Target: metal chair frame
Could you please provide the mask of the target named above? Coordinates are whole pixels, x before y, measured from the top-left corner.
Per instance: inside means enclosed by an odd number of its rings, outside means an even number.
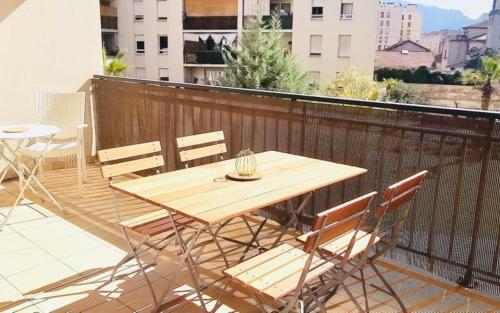
[[[374,210],[373,215],[376,223],[372,233],[382,239],[375,245],[376,253],[356,261],[355,267],[360,271],[360,277],[356,277],[353,271],[350,275],[362,282],[365,301],[365,311],[361,307],[357,307],[360,312],[370,312],[366,288],[366,283],[363,271],[366,267],[371,267],[386,289],[380,288],[376,288],[382,291],[393,297],[401,308],[402,312],[406,313],[407,310],[402,300],[383,276],[381,272],[375,264],[375,260],[387,252],[396,247],[398,241],[402,230],[412,208],[417,195],[421,189],[424,179],[429,171],[423,171],[388,187],[384,193],[382,203]],[[383,224],[388,214],[402,208],[403,209],[394,223],[387,225]],[[389,237],[389,241],[383,240]],[[390,235],[386,233],[390,230]]]
[[[358,234],[368,217],[369,209],[376,193],[374,192],[367,195],[351,201],[319,214],[315,218],[313,231],[304,235],[306,237],[303,248],[304,252],[309,254],[294,291],[271,305],[280,312],[289,312],[296,308],[299,312],[306,312],[319,307],[320,311],[326,313],[325,299],[330,293],[341,285],[355,302],[354,298],[343,282],[350,274],[343,271],[349,260],[354,247],[358,239]],[[338,252],[344,256],[339,260],[336,255],[328,255],[324,253],[324,246],[350,231],[354,231],[352,236],[348,242],[347,246],[343,246]],[[327,277],[323,274],[306,284],[308,274],[326,264],[332,264],[332,269],[329,273],[332,277]],[[263,297],[251,290],[250,295],[256,300],[259,308],[263,312],[268,312]],[[340,220],[332,218],[333,214],[349,209],[356,206],[356,211],[342,214]],[[314,257],[322,261],[312,266]],[[310,306],[314,301],[315,307]]]
[[[131,260],[135,259],[138,266],[147,284],[155,305],[159,304],[150,280],[146,273],[146,268],[155,264],[158,257],[161,252],[174,241],[177,243],[176,233],[173,229],[169,232],[161,239],[156,242],[150,242],[152,236],[145,234],[139,234],[145,237],[138,244],[134,245],[130,236],[129,231],[134,232],[133,230],[127,228],[126,226],[120,225],[130,250],[130,252],[115,265],[108,282],[113,281],[119,268],[124,264]],[[105,166],[111,166],[123,163],[123,159],[127,159],[133,157],[143,156],[147,154],[155,154],[161,156],[162,161],[159,166],[147,166],[138,170],[137,171],[155,168],[156,175],[162,172],[159,168],[164,168],[163,156],[161,154],[161,147],[160,142],[152,142],[144,144],[127,146],[118,148],[133,148],[142,145],[153,145],[153,150],[149,150],[144,153],[137,152],[130,155],[115,156],[108,159],[104,157],[104,154],[112,149],[98,151],[99,158],[104,166],[102,168],[103,176],[107,177],[109,185],[113,184],[115,177],[131,174],[136,171],[128,171],[124,174],[114,175],[111,173],[104,173]],[[139,255],[151,249],[156,250],[153,262],[144,267],[142,263]],[[118,203],[118,192],[113,189],[112,192],[115,210],[118,219],[121,223],[122,220]],[[168,214],[166,211],[167,216],[150,220],[146,223],[153,223],[167,217],[168,219]],[[114,163],[111,162],[118,161]]]

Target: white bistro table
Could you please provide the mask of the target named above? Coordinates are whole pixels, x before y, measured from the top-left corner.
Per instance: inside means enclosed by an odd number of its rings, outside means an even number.
[[[0,159],[6,160],[7,165],[19,176],[19,193],[13,205],[9,210],[4,220],[0,225],[0,231],[3,230],[14,210],[24,198],[24,193],[28,187],[35,193],[37,193],[35,186],[36,185],[44,192],[51,202],[55,204],[59,209],[64,210],[45,186],[35,175],[37,170],[42,163],[45,154],[55,136],[61,131],[58,127],[49,125],[31,124],[17,124],[13,125],[0,125],[0,146],[3,145],[4,149],[0,148]],[[19,149],[23,147],[25,143],[34,140],[41,140],[45,141],[39,154],[34,160],[34,165],[31,170],[19,153]],[[32,185],[32,181],[36,184]]]

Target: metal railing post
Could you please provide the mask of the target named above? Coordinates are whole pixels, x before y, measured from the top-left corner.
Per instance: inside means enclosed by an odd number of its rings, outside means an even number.
[[[489,119],[489,123],[487,135],[484,141],[483,155],[478,190],[473,226],[471,246],[466,269],[466,272],[463,277],[458,280],[459,284],[465,287],[471,288],[475,287],[473,271],[476,259],[477,247],[479,239],[479,235],[486,191],[489,162],[491,157],[492,143],[492,139],[495,123],[495,119]]]

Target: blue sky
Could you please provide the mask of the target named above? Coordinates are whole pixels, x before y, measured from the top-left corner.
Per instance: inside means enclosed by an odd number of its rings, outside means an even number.
[[[409,2],[414,2],[429,5],[434,5],[443,8],[452,9],[456,9],[461,11],[467,16],[473,18],[477,18],[482,14],[491,10],[492,6],[493,0],[413,0]]]

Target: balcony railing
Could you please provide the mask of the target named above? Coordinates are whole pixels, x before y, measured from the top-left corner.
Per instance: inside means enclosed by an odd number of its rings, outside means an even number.
[[[101,28],[104,29],[108,29],[117,30],[118,28],[118,18],[113,16],[101,16]]]
[[[98,145],[100,149],[161,139],[169,171],[183,167],[176,153],[175,137],[222,129],[226,135],[228,147],[227,157],[235,156],[242,148],[251,147],[254,151],[277,150],[367,168],[368,172],[365,176],[319,191],[301,219],[306,220],[314,213],[373,190],[381,192],[389,184],[423,169],[428,169],[430,173],[404,229],[399,248],[392,257],[442,276],[496,295],[500,295],[500,153],[500,113],[343,99],[252,90],[96,76],[93,80],[95,95]]]
[[[293,15],[281,15],[280,18],[281,24],[281,28],[284,30],[291,30],[293,27]],[[265,24],[269,26],[271,18],[270,14],[267,16],[263,16],[262,19]],[[245,16],[244,21],[245,28],[247,27],[249,19],[252,17],[250,16]]]
[[[117,17],[117,8],[109,6],[101,5],[100,6],[100,12],[101,16],[110,16]]]
[[[192,17],[184,17],[183,26],[183,30],[237,30],[237,16],[214,16]]]
[[[210,64],[214,65],[221,64],[219,65],[225,64],[224,59],[223,61],[222,53],[219,51],[199,51],[197,52],[193,52],[185,53],[184,56],[184,63],[187,64]]]

